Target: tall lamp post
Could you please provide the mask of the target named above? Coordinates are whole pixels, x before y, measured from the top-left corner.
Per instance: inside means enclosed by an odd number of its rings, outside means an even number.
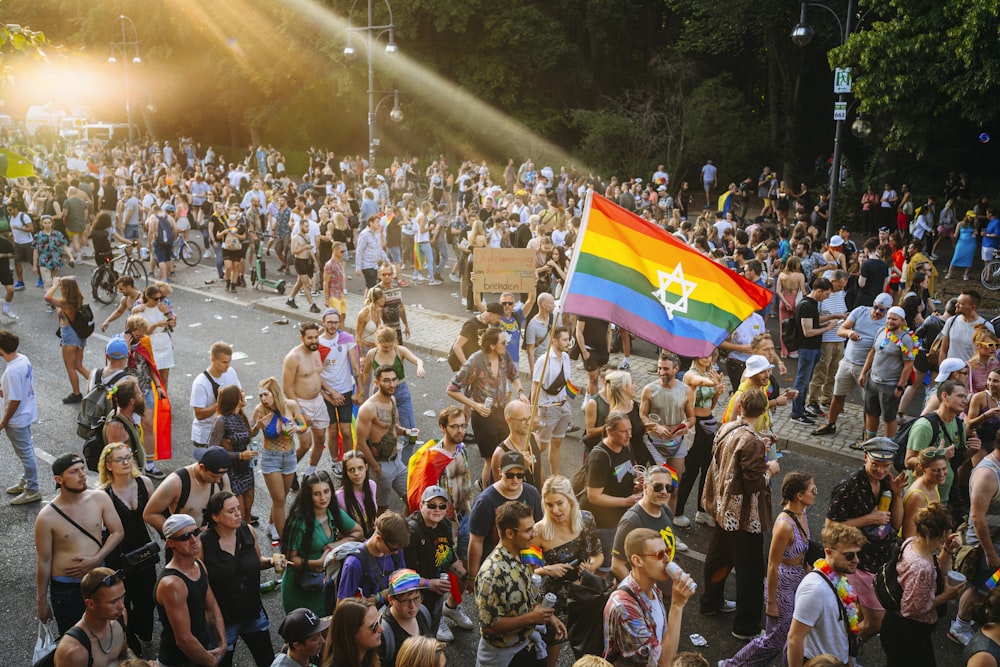
[[[378,38],[386,32],[389,36],[385,49],[386,54],[395,54],[398,50],[394,40],[394,26],[391,7],[388,0],[383,0],[389,16],[388,25],[373,25],[373,0],[367,1],[367,25],[355,27],[349,24],[357,0],[354,1],[349,16],[348,43],[343,52],[347,60],[353,60],[357,54],[352,44],[351,35],[355,32],[364,32],[367,50],[368,98],[368,113],[367,117],[369,156],[369,166],[374,166],[375,154],[379,141],[376,135],[376,114],[381,103],[390,97],[394,100],[394,105],[389,115],[391,120],[398,123],[403,119],[403,113],[399,106],[398,90],[388,91],[376,90],[374,82],[374,45]],[[386,95],[376,103],[375,95]]]
[[[840,180],[843,126],[846,119],[847,98],[844,92],[839,92],[835,112],[836,123],[833,154],[833,162],[830,174],[830,197],[825,237],[830,238],[837,230],[835,223],[835,208],[839,192]],[[818,2],[802,1],[799,23],[793,28],[790,36],[794,44],[802,48],[810,43],[815,33],[814,29],[807,21],[807,7],[817,7],[825,10],[833,16],[840,30],[840,45],[844,45],[850,35],[852,27],[851,23],[855,13],[855,0],[848,0],[846,20],[842,21],[839,15],[829,6]],[[860,118],[852,126],[852,131],[861,138],[871,133],[871,127],[868,121]],[[838,81],[834,83],[836,90]]]
[[[111,55],[108,59],[110,63],[116,63],[120,56],[123,64],[125,91],[125,103],[129,133],[129,141],[134,142],[129,79],[129,64],[138,64],[142,62],[139,52],[139,41],[136,27],[133,21],[126,15],[121,15],[117,18],[120,22],[120,36],[119,41],[111,41]]]

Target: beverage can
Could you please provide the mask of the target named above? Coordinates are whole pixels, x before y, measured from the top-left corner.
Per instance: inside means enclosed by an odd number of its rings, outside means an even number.
[[[550,592],[545,594],[541,600],[540,605],[544,608],[553,608],[555,605],[557,600],[557,596],[553,593]]]
[[[493,402],[493,397],[487,397],[483,403],[484,407],[488,410],[492,410]]]

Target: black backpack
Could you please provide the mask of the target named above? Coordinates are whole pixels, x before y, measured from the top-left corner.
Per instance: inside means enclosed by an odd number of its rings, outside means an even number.
[[[74,319],[69,323],[79,338],[86,339],[92,335],[95,329],[95,319],[90,305],[85,303],[77,310]]]
[[[878,570],[875,574],[873,586],[878,602],[889,612],[900,612],[903,589],[899,581],[897,568],[903,549],[893,544],[892,555]]]
[[[156,243],[161,246],[166,247],[170,247],[173,245],[175,238],[175,234],[174,229],[167,216],[157,216],[158,221],[157,226],[157,232]]]
[[[799,346],[798,335],[795,316],[784,319],[781,322],[780,333],[782,342],[789,351],[797,351]]]
[[[924,419],[930,422],[932,429],[932,434],[931,443],[937,443],[941,430],[941,422],[939,417],[936,412],[931,412],[901,425],[892,440],[897,444],[897,449],[893,458],[893,465],[897,471],[903,471],[905,468],[905,460],[909,435],[913,427],[919,420]],[[964,430],[964,426],[961,419],[957,419],[958,429],[958,439],[960,442]]]

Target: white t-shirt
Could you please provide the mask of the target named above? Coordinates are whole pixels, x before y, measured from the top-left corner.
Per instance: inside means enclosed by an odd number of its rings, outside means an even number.
[[[947,353],[947,358],[957,358],[963,360],[970,360],[976,353],[975,347],[972,341],[975,326],[984,323],[991,332],[993,327],[980,316],[973,322],[966,322],[963,316],[957,315],[948,320],[942,333],[949,337],[949,347]]]
[[[760,315],[754,312],[743,322],[739,325],[732,335],[732,342],[741,345],[750,345],[754,336],[766,331],[764,320]],[[729,356],[740,361],[745,361],[749,358],[750,354],[741,351],[731,350]]]
[[[189,405],[193,408],[204,408],[217,403],[217,398],[212,386],[204,373],[199,373],[192,383]],[[216,416],[214,414],[203,420],[193,418],[191,432],[192,442],[203,444],[208,442]],[[241,387],[235,369],[230,367],[221,377],[213,378],[220,388],[230,385],[236,385]]]
[[[350,362],[350,354],[357,348],[354,336],[339,330],[336,338],[319,336],[320,354],[323,361],[322,377],[333,389],[341,393],[353,392],[354,386],[354,379]],[[324,348],[328,348],[329,352],[324,355]]]
[[[557,395],[551,395],[543,389],[556,381],[560,373],[560,365],[565,380],[569,380],[571,376],[571,362],[568,354],[564,352],[558,353],[553,350],[549,350],[549,359],[547,365],[543,354],[536,358],[531,381],[539,383],[539,405],[543,406],[567,400],[564,386]],[[545,366],[545,377],[541,377]]]
[[[37,421],[38,416],[32,365],[28,358],[22,354],[18,354],[16,358],[9,362],[0,380],[0,388],[3,394],[0,404],[5,414],[9,401],[20,401],[17,409],[7,423],[11,426],[22,428],[28,426]]]
[[[849,644],[844,622],[840,617],[839,605],[834,592],[828,583],[821,579],[824,575],[816,572],[806,575],[796,590],[793,619],[812,628],[805,638],[803,644],[803,653],[806,660],[829,652],[846,665],[849,658]]]

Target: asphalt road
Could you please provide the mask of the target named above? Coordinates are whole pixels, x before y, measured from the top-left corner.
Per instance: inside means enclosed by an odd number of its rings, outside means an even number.
[[[173,459],[160,465],[167,471],[191,462],[189,391],[193,377],[208,366],[208,347],[216,340],[229,341],[235,349],[233,365],[250,397],[258,381],[272,375],[279,377],[284,353],[299,343],[295,318],[288,324],[275,323],[281,316],[253,307],[261,293],[244,290],[235,300],[224,295],[221,286],[203,284],[215,274],[206,262],[195,270],[179,266],[178,287],[171,298],[179,320],[174,336],[177,364],[170,377],[170,394],[174,407],[174,436]],[[21,351],[33,361],[40,419],[33,430],[46,502],[56,494],[48,463],[62,453],[79,450],[81,443],[75,432],[76,406],[64,406],[60,400],[70,391],[54,333],[57,316],[46,312],[41,289],[30,287],[15,296],[14,309],[21,319],[9,327],[21,335]],[[0,542],[0,612],[7,621],[0,635],[0,667],[29,665],[36,630],[34,573],[35,557],[31,530],[40,505],[13,507],[0,502],[0,521],[4,538]],[[451,373],[444,362],[425,354],[427,374],[423,380],[409,375],[422,439],[439,435],[434,414],[449,402],[443,391]],[[731,620],[724,616],[699,617],[695,598],[685,613],[680,650],[695,650],[688,636],[697,632],[709,641],[701,650],[711,663],[734,654],[743,644],[729,635]],[[836,482],[851,473],[849,468],[790,452],[781,462],[783,470],[805,470],[815,474],[823,506],[812,513],[810,524],[816,535],[821,528],[826,498]],[[462,310],[447,283],[439,287],[415,286],[404,292],[408,304],[460,315]],[[676,559],[701,585],[703,561],[711,532],[702,526],[676,530],[691,549]],[[450,664],[473,664],[478,633],[455,630],[456,641],[446,650]],[[0,485],[14,484],[20,473],[20,465],[6,441],[0,445]],[[265,593],[264,598],[276,647],[281,643],[275,631],[283,616],[278,593]],[[938,630],[935,642],[940,664],[957,664],[961,652]],[[103,362],[104,335],[94,334],[86,351],[85,363],[89,369]],[[574,438],[567,439],[563,460],[569,474],[582,460],[582,445]],[[254,513],[266,518],[270,503],[263,481],[259,479]],[[883,663],[880,647],[867,648],[861,662],[866,665]],[[99,323],[112,309],[94,302],[95,314]],[[253,664],[241,644],[234,664]],[[262,553],[269,554],[272,548],[261,531]],[[565,650],[559,665],[571,665],[571,652]],[[89,294],[89,266],[80,279]],[[472,448],[473,469],[481,465],[476,450]],[[465,611],[474,617],[472,601],[467,599]],[[640,386],[655,378],[635,377]],[[361,288],[356,278],[351,288]],[[308,316],[302,309],[296,315]],[[330,465],[325,456],[322,465]]]

